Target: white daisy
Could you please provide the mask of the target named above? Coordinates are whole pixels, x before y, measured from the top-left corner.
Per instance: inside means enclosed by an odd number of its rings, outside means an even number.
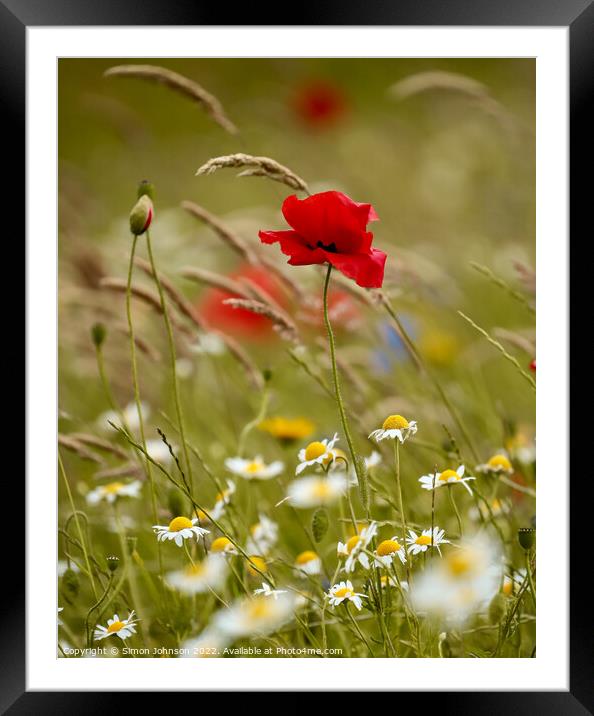
[[[219,610],[213,620],[213,627],[218,631],[232,638],[238,638],[252,635],[263,636],[276,630],[292,617],[295,607],[295,600],[292,594],[282,594],[276,599],[269,599],[261,595],[247,599],[240,600],[231,605],[229,609]]]
[[[364,461],[365,465],[368,470],[378,465],[382,462],[382,458],[380,453],[374,450],[368,457],[364,457]]]
[[[359,530],[358,534],[354,535],[345,543],[339,542],[337,546],[337,554],[346,557],[344,569],[347,573],[354,572],[358,562],[365,569],[369,569],[369,558],[365,551],[371,541],[377,533],[377,522],[371,522],[369,526],[366,526]]]
[[[105,485],[99,486],[87,493],[86,498],[88,503],[94,505],[104,500],[112,505],[118,497],[138,497],[142,486],[141,481],[134,481],[130,483],[114,482]]]
[[[211,552],[215,554],[228,555],[238,555],[239,553],[234,545],[229,538],[223,536],[217,538],[211,543],[210,548]]]
[[[134,610],[129,613],[128,619],[121,620],[117,614],[107,621],[108,627],[98,625],[94,632],[94,636],[95,640],[101,640],[113,635],[117,635],[120,639],[124,640],[136,633],[135,625],[139,622],[134,617]]]
[[[334,503],[344,494],[347,486],[347,481],[345,475],[341,473],[334,473],[327,476],[314,476],[306,477],[295,480],[289,485],[288,490],[287,499],[295,506],[301,508],[309,508],[327,505]]]
[[[375,551],[375,565],[379,567],[388,567],[392,565],[393,559],[397,556],[403,564],[406,562],[406,556],[405,547],[401,540],[395,536],[390,539],[384,540],[379,543]]]
[[[130,431],[135,432],[139,429],[140,423],[137,408],[135,402],[130,402],[122,411],[122,415],[127,427]],[[114,432],[110,422],[123,428],[121,418],[117,411],[110,410],[103,413],[97,418],[97,425],[101,430]],[[140,402],[141,413],[144,421],[148,420],[151,412],[150,407],[146,402]]]
[[[488,519],[490,518],[491,514],[495,517],[506,514],[510,511],[510,507],[509,503],[498,498],[495,498],[489,502],[490,510],[482,503],[478,503],[478,506],[474,506],[469,509],[468,514],[473,520]]]
[[[197,525],[199,518],[190,519],[183,516],[179,516],[172,519],[168,526],[158,525],[154,525],[153,529],[157,534],[158,541],[174,540],[177,546],[181,547],[185,539],[190,539],[194,537],[198,538],[202,535],[210,533],[209,531]]]
[[[507,455],[503,453],[496,453],[486,463],[477,465],[475,470],[478,472],[494,474],[512,474],[514,470],[511,462]]]
[[[216,591],[224,586],[227,575],[227,564],[221,554],[212,553],[202,561],[188,566],[184,569],[171,572],[166,576],[166,580],[171,586],[184,593],[189,594],[205,593],[212,590]]]
[[[250,537],[247,542],[245,550],[249,553],[254,553],[267,554],[276,545],[278,538],[279,525],[262,513],[260,514],[258,522],[250,527]]]
[[[160,439],[152,439],[146,441],[146,451],[152,459],[159,463],[168,464],[173,459],[167,445]],[[175,450],[175,446],[171,447]]]
[[[471,495],[472,491],[466,482],[477,479],[472,476],[464,477],[465,468],[462,464],[456,470],[448,469],[440,473],[424,475],[419,479],[422,489],[431,490],[436,489],[446,485],[457,484],[462,484]]]
[[[316,575],[321,573],[322,563],[318,554],[311,550],[307,550],[297,555],[295,562],[295,569],[299,576],[303,576],[303,573],[310,575]]]
[[[229,637],[211,627],[207,627],[199,636],[183,641],[179,654],[179,658],[215,658],[222,655],[224,649],[229,643]]]
[[[213,520],[217,520],[225,513],[226,507],[230,502],[233,495],[236,491],[236,486],[231,480],[227,480],[227,487],[221,492],[216,495],[215,503],[212,509],[209,513]]]
[[[361,610],[362,606],[361,598],[366,598],[366,595],[361,593],[356,593],[352,584],[349,580],[338,583],[330,587],[329,591],[325,595],[331,606],[336,607],[346,600],[353,603],[357,610]]]
[[[189,346],[189,350],[196,355],[201,355],[205,354],[212,355],[222,355],[225,351],[225,344],[221,337],[218,334],[210,332],[211,333],[200,333],[197,337],[195,342]]]
[[[280,590],[274,589],[266,582],[262,582],[262,588],[256,589],[253,591],[254,595],[262,595],[266,597],[272,596],[276,600],[280,595],[289,593],[285,590]]]
[[[412,602],[415,609],[442,618],[451,623],[460,624],[473,615],[486,612],[491,601],[500,588],[502,577],[502,566],[498,545],[484,534],[464,539],[457,549],[452,549],[443,560],[434,561],[416,577],[411,587]]]
[[[337,452],[333,448],[336,443],[339,439],[336,432],[331,440],[325,439],[318,441],[311,442],[307,447],[300,450],[298,454],[298,458],[300,462],[296,469],[295,474],[298,475],[309,466],[316,465],[327,467],[335,460]]]
[[[432,546],[438,550],[441,556],[440,544],[449,543],[451,542],[444,537],[445,531],[436,526],[433,529],[433,537],[431,528],[423,530],[421,534],[417,535],[413,530],[409,530],[409,535],[406,539],[406,543],[409,545],[408,550],[410,554],[415,555],[426,551]]]
[[[383,422],[382,428],[374,430],[368,437],[378,442],[387,439],[397,439],[402,443],[417,432],[417,425],[416,421],[409,421],[401,415],[390,415]]]
[[[284,463],[280,461],[275,461],[269,464],[265,464],[260,456],[257,456],[253,459],[245,459],[240,457],[226,458],[225,465],[228,470],[234,474],[248,480],[254,479],[261,480],[267,480],[277,476],[283,472],[284,468]]]

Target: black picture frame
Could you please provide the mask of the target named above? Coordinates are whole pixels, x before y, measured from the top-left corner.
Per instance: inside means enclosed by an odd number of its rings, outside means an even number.
[[[397,0],[372,4],[367,0],[337,0],[294,7],[290,22],[277,10],[247,4],[225,12],[215,5],[185,0],[145,0],[141,3],[130,0],[0,0],[0,91],[4,137],[21,138],[25,147],[26,26],[145,25],[332,25],[569,26],[570,48],[570,215],[572,232],[588,231],[591,236],[592,150],[590,135],[592,120],[588,108],[593,92],[594,64],[594,5],[591,0],[499,0]],[[440,713],[504,714],[575,714],[594,713],[594,682],[592,666],[592,638],[594,634],[590,592],[586,582],[590,576],[588,552],[580,545],[589,545],[591,477],[587,470],[583,473],[586,486],[580,481],[570,496],[571,542],[579,547],[570,552],[570,690],[566,692],[496,692],[426,693],[421,696],[438,701]],[[132,694],[76,692],[32,692],[26,690],[25,646],[25,600],[23,555],[13,546],[4,550],[2,573],[7,576],[2,591],[3,606],[0,615],[0,711],[9,714],[95,713],[131,700]],[[23,155],[17,142],[11,142],[13,151],[4,153],[3,174],[12,177],[3,190],[4,205],[16,216],[25,216]],[[577,423],[570,447],[588,447],[588,434]],[[16,508],[25,491],[13,498],[10,511],[15,516],[15,529],[22,529],[22,520]],[[583,355],[575,350],[570,357],[570,367],[583,374]],[[582,290],[574,283],[571,297],[575,306]],[[575,277],[576,263],[574,251],[570,270]],[[221,22],[231,12],[233,23]],[[159,694],[150,696],[156,706]],[[576,336],[580,328],[572,321]]]

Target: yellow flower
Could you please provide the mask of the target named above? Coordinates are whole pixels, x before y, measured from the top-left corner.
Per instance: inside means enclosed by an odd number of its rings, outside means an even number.
[[[312,434],[315,427],[314,423],[306,418],[285,418],[280,416],[276,416],[264,420],[257,425],[259,429],[284,442],[291,442],[304,439]]]

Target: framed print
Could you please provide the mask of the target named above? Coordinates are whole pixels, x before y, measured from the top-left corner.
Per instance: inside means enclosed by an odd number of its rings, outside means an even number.
[[[339,12],[305,10],[304,25],[220,24],[205,10],[147,4],[141,23],[130,3],[99,7],[3,2],[2,47],[10,136],[20,136],[22,108],[26,125],[27,351],[26,591],[20,606],[8,605],[7,620],[24,628],[2,648],[2,705],[10,712],[105,708],[111,691],[437,691],[464,712],[587,713],[593,706],[583,564],[569,547],[589,543],[585,496],[569,499],[569,216],[575,231],[587,205],[584,185],[569,187],[569,129],[573,172],[585,164],[585,100],[591,91],[593,10],[589,2],[509,10],[479,4],[369,11],[364,20],[355,3]]]

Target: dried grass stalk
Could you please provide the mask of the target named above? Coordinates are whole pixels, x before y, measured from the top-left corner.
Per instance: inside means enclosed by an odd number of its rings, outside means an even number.
[[[137,464],[130,462],[117,467],[104,469],[96,472],[94,475],[94,479],[112,478],[124,476],[140,476],[143,472],[143,468]]]
[[[241,308],[263,316],[269,319],[272,323],[274,328],[279,334],[284,339],[295,343],[299,343],[299,333],[296,325],[288,315],[278,311],[271,306],[260,301],[230,298],[223,301],[224,304],[229,305],[234,308]]]
[[[181,294],[168,277],[161,272],[158,272],[158,277],[163,288],[180,312],[194,323],[199,329],[204,330],[204,325],[191,303]],[[150,263],[140,257],[135,257],[135,263],[148,275],[154,278],[152,268]]]
[[[227,243],[230,248],[241,256],[250,263],[254,265],[258,263],[258,258],[245,241],[229,228],[215,216],[199,205],[191,201],[185,201],[181,202],[181,207],[213,229],[216,234]]]
[[[237,176],[263,176],[286,185],[293,189],[303,191],[309,194],[309,190],[305,181],[285,166],[268,157],[247,155],[242,153],[238,153],[230,155],[221,156],[210,159],[196,171],[196,175],[211,174],[222,168],[246,168]]]
[[[238,129],[227,117],[220,101],[196,82],[176,72],[159,66],[134,64],[135,65],[121,65],[112,67],[104,73],[104,77],[120,76],[137,78],[155,82],[165,86],[200,104],[208,116],[226,131],[234,135],[238,134]]]
[[[131,286],[131,292],[134,297],[148,305],[161,315],[162,313],[161,305],[158,295],[147,288],[136,285]],[[127,290],[127,284],[125,280],[113,277],[106,277],[99,282],[102,288],[125,294]],[[169,316],[172,323],[179,331],[187,335],[192,335],[191,331],[180,320],[174,313],[169,312]]]
[[[183,267],[180,273],[183,277],[212,287],[231,294],[247,299],[251,299],[255,297],[253,293],[247,290],[237,281],[221,274],[203,269],[192,267]]]
[[[71,451],[83,459],[89,461],[102,465],[104,461],[92,451],[87,449],[81,442],[70,436],[59,433],[58,436],[58,444]]]
[[[125,451],[108,441],[90,434],[80,433],[71,433],[69,437],[78,442],[95,447],[106,452],[108,452],[122,459],[129,460],[129,455]]]
[[[219,331],[213,331],[223,342],[233,357],[237,360],[244,370],[249,381],[255,389],[262,390],[264,386],[264,380],[262,375],[242,346],[233,338],[227,334]]]

